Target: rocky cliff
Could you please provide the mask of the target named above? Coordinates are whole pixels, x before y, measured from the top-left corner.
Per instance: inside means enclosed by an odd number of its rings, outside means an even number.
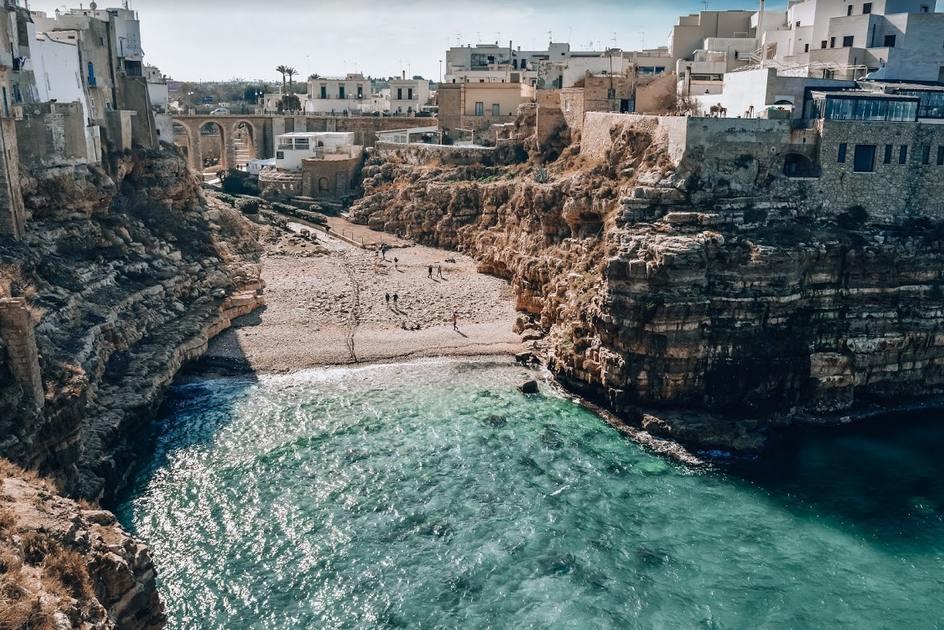
[[[364,198],[350,211],[353,219],[379,229],[403,233],[426,244],[460,248],[480,259],[482,270],[511,278],[519,304],[544,331],[548,365],[566,382],[655,433],[674,436],[702,448],[747,451],[762,448],[769,428],[802,418],[839,418],[866,407],[899,404],[906,398],[939,393],[944,382],[944,255],[939,238],[944,226],[928,217],[897,224],[875,224],[855,210],[834,216],[803,208],[775,191],[777,182],[747,165],[688,160],[675,170],[663,147],[645,132],[614,133],[609,150],[593,160],[571,145],[555,162],[538,167],[536,159],[494,166],[413,166],[393,153],[384,161],[374,158],[365,169]]]
[[[209,205],[180,155],[168,148],[115,156],[103,167],[64,167],[23,174],[23,192],[32,221],[23,242],[0,241],[0,275],[9,293],[5,309],[21,308],[33,327],[41,385],[41,401],[12,373],[26,369],[13,355],[21,330],[7,325],[0,330],[0,454],[29,469],[52,475],[64,493],[96,500],[113,495],[133,466],[132,439],[140,433],[181,364],[200,355],[209,339],[228,324],[231,317],[247,313],[261,303],[257,242],[253,225],[228,208]]]
[[[91,630],[127,629],[158,630],[164,626],[165,618],[155,585],[155,574],[148,549],[134,540],[116,524],[114,515],[58,496],[53,485],[0,460],[0,627],[14,629],[53,630],[63,628],[81,628]]]

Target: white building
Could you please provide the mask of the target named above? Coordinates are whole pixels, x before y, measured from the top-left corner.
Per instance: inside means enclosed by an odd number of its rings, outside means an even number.
[[[37,33],[34,23],[26,23],[27,31],[30,42],[31,61],[36,84],[36,101],[42,103],[53,101],[61,103],[80,102],[87,123],[84,127],[87,160],[91,163],[99,163],[101,154],[101,142],[100,127],[90,123],[93,117],[88,94],[83,86],[79,47],[75,36],[70,41],[66,33],[57,33],[55,37],[45,33]]]
[[[309,79],[307,96],[302,99],[302,110],[307,113],[325,113],[329,114],[358,113],[371,113],[373,105],[370,82],[360,73],[350,73],[343,77],[318,77]]]
[[[354,147],[355,134],[351,132],[295,132],[276,136],[276,168],[281,171],[297,171],[301,170],[303,160],[314,158],[329,158],[334,157],[345,159],[355,157],[360,147]]]
[[[403,76],[399,79],[392,79],[389,83],[389,104],[388,111],[395,115],[405,115],[417,112],[430,101],[430,87],[428,79],[407,79]]]

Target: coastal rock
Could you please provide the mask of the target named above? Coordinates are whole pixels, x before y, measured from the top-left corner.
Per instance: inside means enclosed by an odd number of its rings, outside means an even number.
[[[527,394],[535,394],[539,393],[539,387],[537,381],[530,380],[532,381],[527,381],[520,386],[519,389],[522,393]]]
[[[846,413],[863,403],[937,394],[944,390],[944,247],[936,235],[944,231],[942,218],[924,216],[894,224],[850,225],[823,211],[800,207],[774,175],[738,180],[716,160],[688,160],[673,170],[664,148],[643,132],[619,135],[614,131],[605,155],[593,158],[569,147],[556,162],[542,165],[547,182],[535,182],[534,168],[545,156],[531,154],[531,161],[430,168],[390,160],[381,164],[384,175],[364,178],[365,196],[350,209],[351,220],[379,229],[396,230],[423,244],[462,250],[478,259],[480,271],[510,279],[521,316],[514,330],[533,340],[540,338],[548,366],[562,382],[638,425],[647,410],[694,411],[726,418],[734,425],[726,429],[683,413],[661,413],[653,428],[697,446],[755,451],[782,417]]]
[[[156,590],[155,571],[148,548],[130,537],[108,512],[90,509],[57,495],[53,485],[0,460],[0,583],[4,592],[2,620],[3,627],[18,628],[68,627],[95,630],[159,630],[165,626],[166,618]]]
[[[40,379],[40,401],[12,377],[20,359],[11,352],[23,330],[0,329],[0,420],[0,454],[23,466],[52,476],[64,493],[94,500],[111,496],[124,485],[134,465],[133,442],[142,435],[164,391],[182,365],[202,355],[209,339],[229,325],[230,320],[262,305],[257,228],[232,209],[206,200],[178,153],[167,150],[139,152],[113,159],[109,175],[92,168],[69,172],[78,178],[67,199],[57,202],[52,193],[65,178],[60,169],[30,173],[26,196],[33,219],[23,242],[0,242],[0,274],[6,280],[3,292],[20,300],[33,329]]]

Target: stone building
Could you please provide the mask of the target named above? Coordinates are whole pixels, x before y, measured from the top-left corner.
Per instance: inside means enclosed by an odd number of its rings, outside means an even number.
[[[354,144],[355,136],[354,132],[291,132],[276,136],[276,163],[274,168],[264,168],[259,175],[259,182],[263,195],[287,197],[301,196],[328,201],[337,201],[350,192],[364,157],[364,146]]]
[[[535,96],[535,90],[529,85],[521,83],[451,83],[440,85],[438,95],[440,128],[444,135],[453,140],[474,140],[476,136],[484,140],[491,139],[490,128],[494,125],[514,123],[519,105],[532,101]]]
[[[405,74],[399,79],[394,79],[389,82],[389,105],[387,109],[391,114],[398,115],[413,114],[420,111],[422,107],[429,103],[431,94],[429,80],[425,79],[406,79]]]

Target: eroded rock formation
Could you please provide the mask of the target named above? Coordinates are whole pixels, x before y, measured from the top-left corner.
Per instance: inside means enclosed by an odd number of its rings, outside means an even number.
[[[481,270],[511,278],[520,309],[532,314],[547,334],[544,344],[548,364],[563,381],[601,401],[627,419],[659,434],[674,436],[703,448],[746,451],[762,448],[768,428],[803,416],[844,415],[869,404],[894,405],[909,397],[940,393],[944,379],[944,254],[939,238],[944,226],[931,218],[870,225],[868,217],[849,213],[833,216],[804,207],[777,193],[775,177],[725,160],[686,159],[676,166],[646,132],[613,130],[606,154],[591,159],[572,146],[553,164],[520,163],[501,166],[412,166],[394,154],[385,161],[374,159],[365,167],[365,197],[350,211],[353,220],[439,246],[461,248],[481,261]]]
[[[166,624],[156,588],[154,567],[147,547],[135,541],[116,523],[114,515],[58,496],[53,486],[0,460],[0,627],[48,629],[59,628],[81,628],[91,630],[135,629],[158,630]]]
[[[0,241],[0,270],[11,294],[23,301],[33,322],[45,398],[37,403],[12,377],[0,380],[0,453],[18,464],[53,476],[64,493],[98,500],[120,489],[133,466],[132,441],[137,438],[181,364],[200,355],[210,339],[232,319],[261,305],[258,251],[254,227],[230,208],[208,205],[181,157],[169,149],[116,156],[106,169],[86,168],[49,169],[24,175],[23,192],[33,219],[23,242]],[[9,374],[11,358],[0,341],[0,373]]]

